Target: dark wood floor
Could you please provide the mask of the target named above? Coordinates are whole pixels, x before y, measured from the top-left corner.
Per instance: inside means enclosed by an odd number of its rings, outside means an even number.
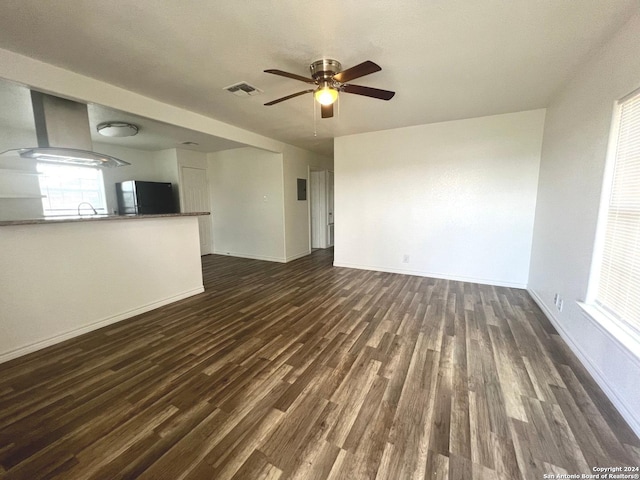
[[[640,465],[640,442],[584,370],[525,291],[393,274],[333,268],[331,251],[321,251],[286,265],[217,256],[204,257],[205,293],[66,342],[0,366],[0,477],[8,479],[92,479],[138,478],[151,479],[396,479],[542,479],[545,473],[589,474],[594,466]]]

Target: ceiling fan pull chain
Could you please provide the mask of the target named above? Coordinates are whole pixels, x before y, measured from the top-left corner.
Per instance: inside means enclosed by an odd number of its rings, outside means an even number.
[[[313,101],[313,111],[314,131],[314,137],[317,137],[317,110],[316,101]]]

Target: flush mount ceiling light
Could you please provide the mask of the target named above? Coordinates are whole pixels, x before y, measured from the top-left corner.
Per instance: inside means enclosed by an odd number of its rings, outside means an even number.
[[[104,136],[111,137],[127,137],[136,135],[139,131],[139,129],[136,125],[124,122],[105,122],[98,125],[97,128],[98,133]]]

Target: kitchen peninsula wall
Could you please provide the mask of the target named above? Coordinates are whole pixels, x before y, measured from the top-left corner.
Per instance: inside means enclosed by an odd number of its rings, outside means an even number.
[[[9,253],[0,256],[0,363],[76,336],[202,292],[203,288],[197,216],[184,215],[154,215],[148,216],[56,221],[36,224],[0,226],[0,251]]]

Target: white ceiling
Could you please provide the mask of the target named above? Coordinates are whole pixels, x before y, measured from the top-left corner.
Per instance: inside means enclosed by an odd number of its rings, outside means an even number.
[[[105,2],[80,0],[3,0],[0,4],[0,46],[217,119],[297,146],[331,154],[333,137],[342,135],[543,107],[592,50],[608,39],[638,8],[638,0],[356,0],[347,2],[334,0],[245,0],[227,1],[195,0],[179,2],[128,0]],[[309,62],[324,57],[339,59],[345,69],[368,59],[380,64],[384,70],[351,82],[398,92],[390,102],[342,93],[338,113],[333,119],[320,119],[308,94],[268,108],[263,103],[308,88],[302,82],[262,73],[265,68],[276,68],[307,76]],[[241,99],[221,89],[244,80],[265,91],[262,95]]]

